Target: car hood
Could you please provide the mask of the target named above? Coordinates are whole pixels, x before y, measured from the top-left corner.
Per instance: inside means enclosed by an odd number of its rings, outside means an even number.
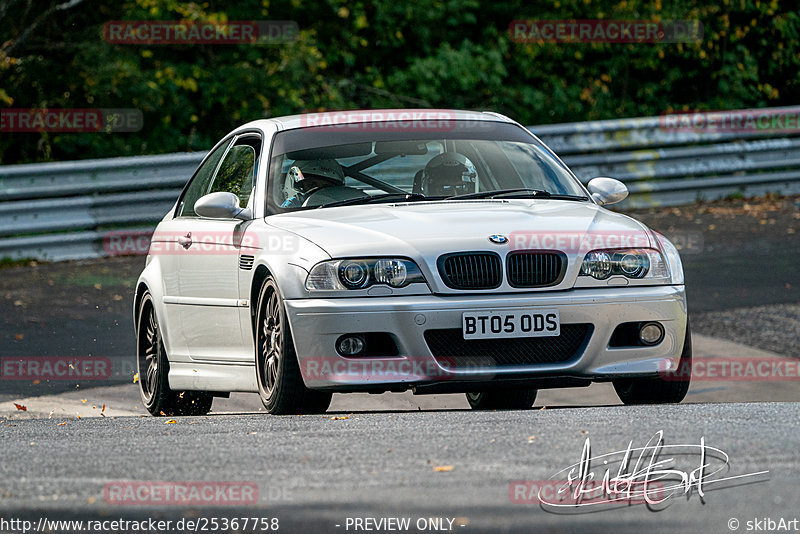
[[[559,249],[569,254],[579,252],[575,237],[592,236],[592,243],[613,245],[620,236],[631,241],[620,241],[619,246],[646,246],[652,242],[645,226],[631,218],[602,208],[592,203],[556,200],[498,200],[444,201],[347,206],[300,211],[268,217],[267,223],[297,234],[321,247],[333,258],[342,257],[391,255],[435,260],[442,253],[461,251],[494,250],[502,254],[505,249]],[[504,244],[493,243],[488,238],[493,235],[506,236],[509,241]],[[589,248],[603,248],[593,245]]]

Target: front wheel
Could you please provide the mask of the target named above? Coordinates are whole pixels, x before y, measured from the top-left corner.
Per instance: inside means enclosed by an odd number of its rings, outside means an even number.
[[[332,393],[312,390],[306,387],[302,378],[287,319],[283,302],[276,283],[272,277],[268,277],[265,281],[258,300],[256,320],[256,367],[258,387],[262,403],[268,412],[275,415],[321,413],[325,412],[330,404]]]
[[[145,291],[140,302],[137,326],[137,369],[139,378],[140,394],[145,407],[153,416],[194,415],[205,415],[210,411],[214,396],[207,392],[195,391],[176,392],[170,389],[168,382],[169,364],[164,345],[151,294]]]
[[[466,394],[467,399],[472,409],[477,410],[515,410],[530,409],[535,402],[538,390],[532,389],[530,390],[504,390],[475,392],[471,392]]]
[[[621,401],[625,404],[646,404],[679,403],[685,398],[690,385],[692,361],[692,348],[691,331],[687,320],[686,333],[683,350],[679,361],[678,372],[650,378],[617,379],[612,382]]]

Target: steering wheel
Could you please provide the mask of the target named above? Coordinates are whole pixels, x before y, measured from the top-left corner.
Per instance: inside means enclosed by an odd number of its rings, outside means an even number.
[[[305,200],[302,205],[303,207],[314,206],[320,206],[329,203],[370,196],[359,189],[346,186],[332,186],[319,188],[313,191]]]

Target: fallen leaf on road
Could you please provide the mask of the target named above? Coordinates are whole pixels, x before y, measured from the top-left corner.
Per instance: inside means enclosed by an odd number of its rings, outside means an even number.
[[[106,404],[104,403],[102,407],[101,412],[104,412],[106,408]]]
[[[331,420],[341,420],[348,419],[348,416],[335,416],[331,417]]]
[[[455,466],[449,465],[444,465],[442,466],[434,466],[433,469],[434,472],[448,472],[453,471],[454,467]]]
[[[15,340],[20,341],[22,341],[24,338],[24,334],[16,334],[15,336]]]
[[[167,421],[166,420],[165,424],[175,424],[178,422],[174,419],[171,419]]]
[[[139,374],[138,372],[134,374],[133,379],[133,383],[137,383],[139,380]]]
[[[58,423],[57,426],[65,426],[66,424],[66,422],[61,422],[63,423]]]
[[[88,402],[88,399],[81,399],[81,402],[85,404],[86,403]]]
[[[26,406],[15,403],[14,404],[14,405],[18,411],[27,411],[27,407]]]
[[[34,384],[32,385],[37,385],[41,383],[42,382],[38,379],[37,379],[32,382]]]
[[[532,443],[536,438],[535,435],[530,435],[532,436],[528,436],[527,441],[528,443]]]
[[[542,406],[541,409],[541,410],[545,410],[546,408],[546,406]]]

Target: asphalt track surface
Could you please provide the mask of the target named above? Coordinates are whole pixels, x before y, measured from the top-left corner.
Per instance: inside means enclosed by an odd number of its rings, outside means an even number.
[[[164,418],[136,417],[80,419],[59,426],[52,420],[19,420],[0,434],[0,443],[10,460],[0,463],[0,516],[8,518],[88,519],[214,517],[278,517],[283,532],[355,532],[346,526],[348,517],[453,518],[455,532],[730,532],[728,522],[735,517],[745,531],[746,522],[757,518],[790,519],[800,515],[800,498],[796,490],[800,472],[800,407],[795,403],[704,404],[668,406],[611,406],[480,413],[451,410],[412,412],[370,412],[308,416],[224,415],[182,419],[169,425]],[[660,430],[666,444],[705,445],[723,450],[729,457],[722,473],[707,477],[703,499],[694,491],[676,494],[660,512],[642,503],[616,505],[610,509],[570,508],[556,514],[511,488],[513,482],[566,478],[557,472],[579,462],[586,439],[591,439],[591,456],[642,446]],[[127,481],[225,481],[257,485],[259,498],[251,505],[195,508],[151,504],[145,507],[116,504],[107,486]],[[682,456],[664,450],[661,459],[674,458],[671,468],[689,472],[700,465],[699,454]],[[711,479],[764,472],[768,473],[739,480],[735,485],[713,485]],[[603,467],[598,460],[591,466],[602,476]]]

